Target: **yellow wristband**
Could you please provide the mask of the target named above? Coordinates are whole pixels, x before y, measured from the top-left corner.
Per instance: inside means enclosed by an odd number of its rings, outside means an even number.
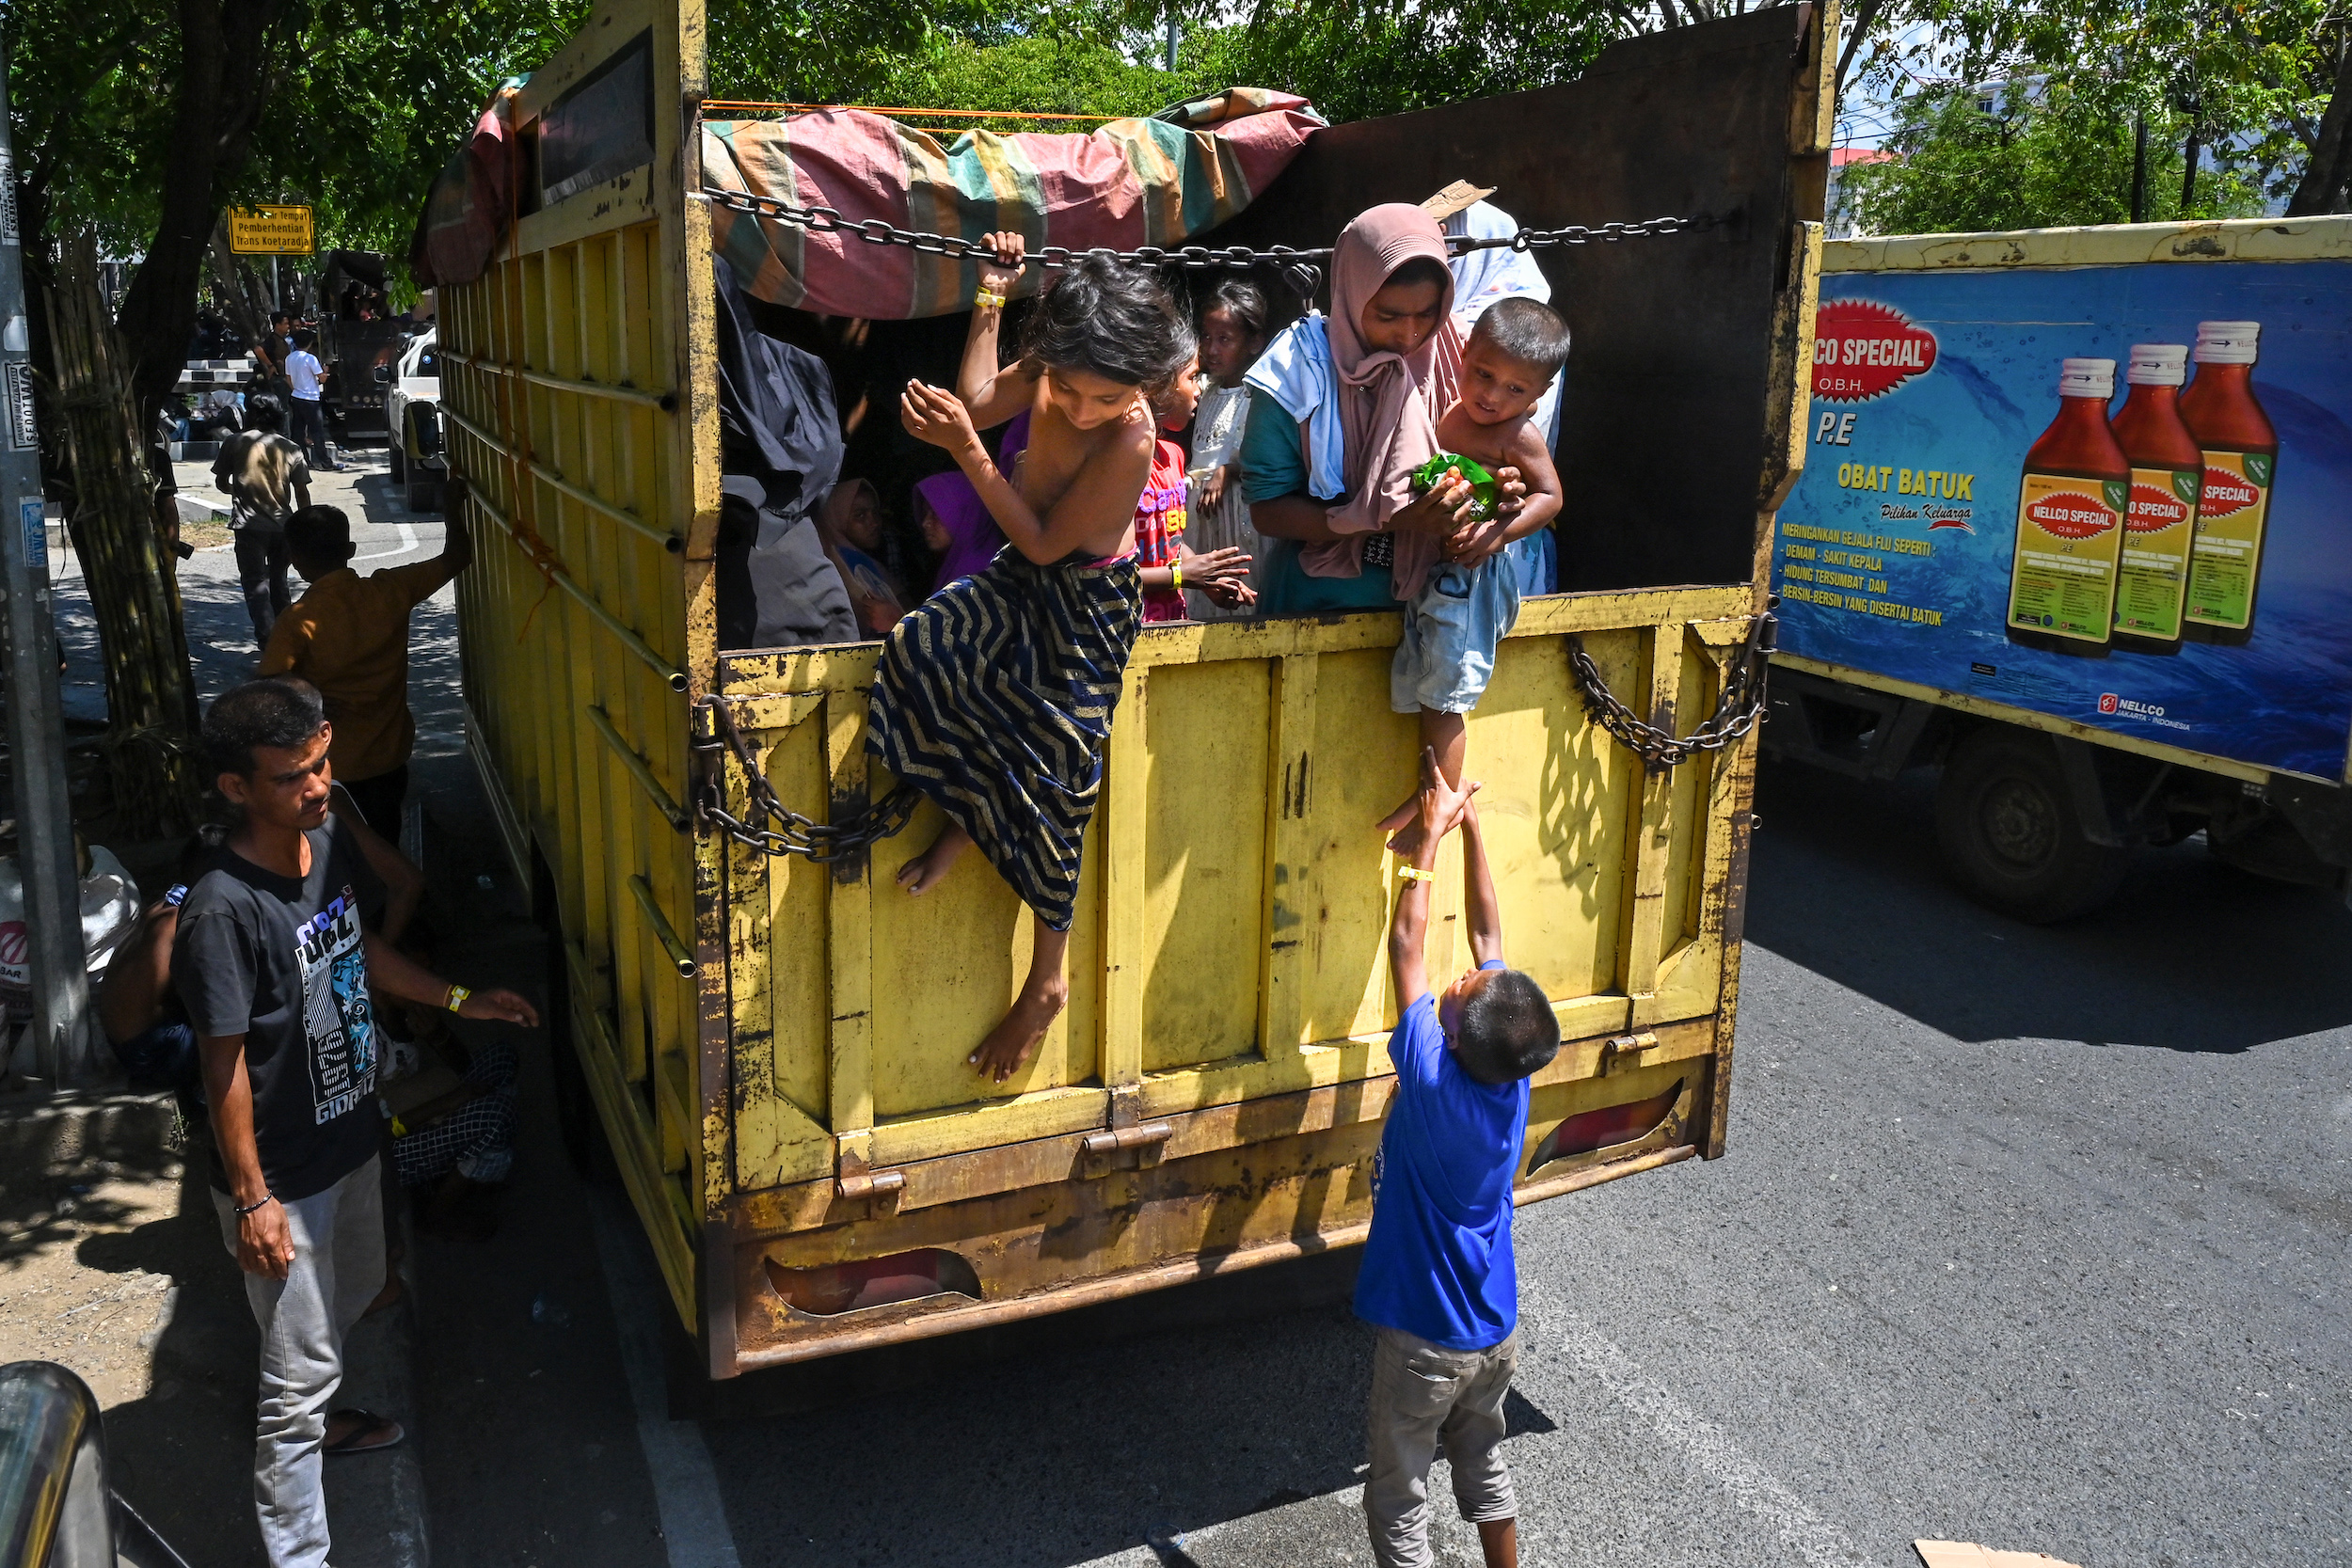
[[[1181,562],[1181,558],[1177,558],[1171,562],[1172,585],[1175,589],[1181,591],[1184,585]]]
[[[1438,879],[1435,870],[1426,870],[1411,865],[1398,867],[1398,877],[1404,880],[1429,882]]]
[[[462,986],[453,984],[449,989],[449,995],[444,1005],[446,1009],[453,1013],[458,1012],[464,1003],[471,994],[469,989]]]
[[[984,289],[976,292],[973,301],[975,309],[991,307],[1001,308],[1007,304],[1007,296]]]

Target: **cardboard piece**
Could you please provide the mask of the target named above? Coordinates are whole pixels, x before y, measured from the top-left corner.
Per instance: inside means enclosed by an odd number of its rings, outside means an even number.
[[[1972,1543],[1916,1540],[1914,1544],[1925,1568],[2074,1568],[2077,1566],[2041,1553],[1995,1550]]]
[[[1494,193],[1494,187],[1478,187],[1468,182],[1456,180],[1419,204],[1440,223]]]

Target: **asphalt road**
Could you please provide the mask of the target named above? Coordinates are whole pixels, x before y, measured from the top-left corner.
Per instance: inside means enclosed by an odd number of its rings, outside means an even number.
[[[2327,896],[2244,879],[2188,846],[2144,856],[2115,906],[2069,928],[2034,929],[1979,911],[1942,884],[1929,849],[1930,779],[1877,789],[1785,768],[1764,780],[1729,1157],[1655,1172],[1520,1212],[1525,1335],[1509,1444],[1530,1565],[1898,1565],[1919,1536],[2046,1552],[2084,1567],[2340,1564],[2352,1559],[2352,1468],[2344,1454],[2352,1342],[2340,1304],[2352,1224],[2352,916]],[[1334,1304],[1204,1323],[1069,1321],[1008,1358],[793,1416],[670,1421],[644,1350],[634,1408],[617,1336],[651,1341],[659,1317],[624,1228],[604,1229],[617,1293],[598,1275],[596,1227],[542,1131],[499,1243],[428,1253],[425,1436],[438,1563],[557,1562],[709,1568],[1196,1563],[1200,1568],[1369,1561],[1357,1504],[1369,1335]],[[1443,1561],[1475,1563],[1473,1538],[1447,1518]],[[526,1309],[556,1300],[555,1328]]]

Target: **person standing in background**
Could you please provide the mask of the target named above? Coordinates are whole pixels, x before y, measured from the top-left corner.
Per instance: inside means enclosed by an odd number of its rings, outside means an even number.
[[[213,469],[214,483],[230,498],[235,562],[258,651],[267,646],[278,619],[290,606],[286,525],[296,508],[309,506],[310,469],[302,449],[283,434],[283,411],[275,397],[256,396],[249,401],[250,428],[230,438],[219,449]]]
[[[310,585],[302,598],[282,617],[260,661],[262,675],[295,674],[319,689],[335,731],[332,751],[335,777],[373,831],[397,844],[415,730],[406,689],[410,612],[465,569],[473,557],[466,521],[467,492],[462,477],[452,476],[445,498],[446,531],[443,550],[437,558],[358,576],[349,563],[355,551],[346,515],[330,506],[307,507],[289,522],[286,539],[294,564]]]
[[[275,391],[281,398],[288,395],[290,384],[286,376],[285,364],[293,350],[291,339],[293,328],[292,317],[282,310],[272,315],[268,328],[254,349],[256,363],[256,382],[262,390]]]
[[[316,334],[305,328],[293,334],[293,348],[284,364],[293,401],[292,434],[319,471],[339,471],[328,444],[323,411],[323,382],[327,372],[313,352]]]
[[[1249,555],[1252,591],[1263,589],[1257,561],[1268,543],[1253,527],[1240,483],[1239,455],[1251,399],[1242,378],[1266,346],[1268,308],[1264,295],[1254,284],[1235,278],[1220,283],[1202,309],[1200,326],[1200,363],[1204,388],[1195,413],[1189,471],[1191,544],[1202,553],[1235,547]],[[1184,599],[1192,618],[1199,620],[1248,618],[1255,607],[1219,602],[1204,591],[1187,587]]]

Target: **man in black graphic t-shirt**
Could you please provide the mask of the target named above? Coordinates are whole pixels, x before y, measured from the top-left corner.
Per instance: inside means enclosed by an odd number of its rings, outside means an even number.
[[[246,1272],[248,1300],[262,1327],[262,1386],[256,1454],[256,1508],[273,1568],[324,1568],[329,1539],[320,1479],[321,1454],[389,1448],[403,1436],[398,1423],[358,1410],[327,1412],[340,1378],[342,1338],[384,1284],[384,1227],[375,1159],[382,1130],[374,1096],[379,1053],[370,989],[477,1018],[536,1025],[532,1006],[510,991],[470,992],[437,978],[365,930],[383,895],[351,832],[327,814],[329,730],[318,691],[302,681],[282,678],[251,682],[218,698],[205,716],[201,741],[222,794],[242,810],[242,820],[181,904],[172,978],[199,1043],[216,1150],[212,1180],[228,1246]]]

